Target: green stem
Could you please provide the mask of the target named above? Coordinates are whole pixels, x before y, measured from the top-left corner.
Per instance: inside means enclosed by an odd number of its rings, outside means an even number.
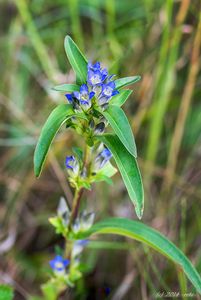
[[[71,215],[68,227],[69,231],[70,230],[72,225],[76,218],[78,214],[81,200],[82,195],[84,191],[84,189],[82,186],[80,189],[76,189],[73,201]],[[85,153],[83,168],[89,169],[90,165],[91,148],[86,144]]]
[[[77,216],[79,210],[80,202],[83,192],[84,189],[82,188],[80,189],[76,189],[73,201],[72,210],[70,219],[68,227],[69,231],[70,230],[73,223]]]

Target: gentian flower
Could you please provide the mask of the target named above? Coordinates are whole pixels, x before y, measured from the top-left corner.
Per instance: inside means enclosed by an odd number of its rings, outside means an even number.
[[[72,104],[73,102],[73,95],[71,94],[65,94],[66,97],[69,103]]]
[[[87,66],[87,84],[82,84],[79,91],[75,91],[74,93],[65,95],[69,103],[72,104],[74,109],[78,111],[84,110],[88,110],[91,106],[91,100],[95,95],[97,103],[102,109],[106,108],[109,101],[112,97],[119,93],[115,88],[115,82],[112,78],[116,75],[108,75],[108,72],[106,68],[102,69],[99,61],[93,64],[90,61]]]
[[[78,175],[79,171],[79,164],[77,160],[76,160],[74,156],[67,156],[66,159],[65,164],[68,171],[70,175]]]
[[[103,148],[105,149],[101,151],[98,155],[95,160],[95,169],[97,170],[103,168],[106,163],[111,159],[112,155],[112,154],[108,148]]]
[[[111,81],[105,84],[102,84],[102,90],[98,98],[98,102],[99,104],[102,108],[108,103],[112,96],[114,96],[120,92],[116,90],[115,89],[115,82],[113,81]]]
[[[100,62],[97,62],[93,64],[89,61],[88,64],[87,68],[88,66],[88,72],[89,70],[96,71],[101,69],[100,64]]]
[[[100,62],[96,62],[94,65],[90,62],[88,63],[88,67],[87,82],[92,86],[94,86],[102,84],[103,82],[107,77],[108,73],[107,69],[101,69],[100,64]]]
[[[95,94],[95,92],[91,91],[90,93],[88,87],[86,84],[82,84],[80,88],[80,92],[77,91],[73,93],[75,97],[79,102],[81,105],[85,105],[88,109],[91,105],[91,101],[90,101],[93,97]]]
[[[56,255],[54,259],[49,262],[50,265],[53,270],[57,273],[63,274],[65,272],[65,268],[70,264],[70,261],[67,259],[63,259],[62,256],[58,255]]]
[[[119,93],[116,89],[115,91],[115,82],[113,81],[111,81],[107,83],[102,85],[102,95],[106,97],[110,97],[109,98]]]

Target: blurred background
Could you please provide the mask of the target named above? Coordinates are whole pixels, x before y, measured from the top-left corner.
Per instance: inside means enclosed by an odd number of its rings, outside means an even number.
[[[201,17],[199,0],[166,0],[123,0],[31,0],[0,1],[0,205],[0,281],[14,285],[16,293],[15,299],[29,299],[29,295],[40,295],[40,284],[48,279],[49,266],[48,261],[52,258],[56,245],[62,246],[63,242],[59,236],[55,236],[53,228],[48,222],[48,217],[54,215],[60,197],[64,196],[71,202],[73,192],[68,185],[64,164],[65,155],[70,154],[72,145],[82,146],[83,140],[72,131],[61,130],[52,147],[40,179],[35,179],[33,172],[33,153],[40,130],[51,110],[58,104],[66,101],[64,95],[51,89],[55,85],[63,83],[73,83],[75,78],[64,51],[63,43],[65,35],[69,34],[89,59],[102,61],[114,73],[121,77],[136,75],[142,75],[141,81],[133,86],[134,91],[124,107],[133,129],[138,147],[139,161],[145,189],[145,211],[142,221],[158,230],[172,240],[191,260],[199,272],[201,271],[201,184],[201,77],[199,61],[201,37]],[[137,242],[118,237],[112,236],[93,240],[85,251],[83,259],[85,263],[85,277],[78,284],[75,290],[69,290],[63,299],[109,299],[114,300],[155,299],[158,291],[195,291],[177,267],[159,254]],[[114,176],[114,185],[99,184],[84,196],[83,205],[97,212],[96,220],[111,216],[120,216],[136,219],[134,210],[119,174]]]

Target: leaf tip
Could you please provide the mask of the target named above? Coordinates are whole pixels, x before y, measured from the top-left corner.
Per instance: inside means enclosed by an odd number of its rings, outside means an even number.
[[[64,39],[64,43],[68,41],[68,40],[72,40],[73,39],[69,36],[71,35],[66,35]]]
[[[144,208],[138,209],[136,207],[136,214],[140,221],[142,219]]]
[[[34,168],[34,174],[36,178],[39,178],[41,173],[41,171],[39,171],[35,166]]]

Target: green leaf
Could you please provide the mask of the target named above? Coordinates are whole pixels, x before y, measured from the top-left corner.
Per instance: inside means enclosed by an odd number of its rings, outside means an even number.
[[[64,42],[64,47],[69,61],[75,73],[76,73],[77,83],[80,84],[86,83],[87,77],[87,61],[86,59],[70,36],[66,36]]]
[[[121,141],[130,153],[136,158],[137,156],[137,151],[133,134],[130,125],[126,116],[123,110],[119,107],[115,105],[109,105],[107,109],[103,112],[102,113],[104,117],[108,120],[112,128]]]
[[[115,83],[116,89],[119,89],[132,84],[140,80],[141,78],[141,76],[132,76],[130,77],[121,78],[116,80],[115,79]]]
[[[84,154],[82,149],[78,147],[72,147],[72,149],[75,154],[80,161],[83,161]]]
[[[134,205],[137,216],[141,219],[143,213],[144,205],[144,195],[142,182],[140,172],[136,160],[127,150],[116,135],[108,134],[100,136],[95,137],[104,143],[111,151],[113,155],[118,167],[121,174],[129,195]]]
[[[120,107],[124,104],[133,91],[129,89],[125,90],[121,90],[120,93],[115,96],[113,96],[109,103]]]
[[[57,91],[66,92],[70,92],[70,93],[75,91],[79,91],[80,90],[80,86],[75,84],[60,84],[62,85],[58,85],[52,88],[53,90]]]
[[[107,183],[111,185],[113,183],[111,179],[109,178],[115,175],[117,171],[117,169],[109,162],[107,162],[104,167],[99,170],[93,177],[92,175],[92,182],[106,181]]]
[[[95,234],[117,234],[131,238],[137,240],[146,244],[165,256],[181,267],[185,273],[188,278],[194,286],[199,293],[201,293],[201,279],[198,273],[187,257],[183,253],[183,252],[176,247],[173,243],[164,236],[157,231],[149,227],[138,221],[129,220],[124,218],[110,218],[101,222],[100,222],[93,225],[88,232],[85,237]]]
[[[50,146],[57,132],[63,123],[65,123],[68,119],[74,115],[74,112],[71,105],[69,104],[61,104],[54,109],[48,118],[45,124],[42,129],[34,154],[34,172],[37,178],[40,175],[46,156]]]
[[[114,176],[117,172],[117,169],[108,161],[104,166],[104,167],[100,169],[97,173],[99,175],[104,175],[110,177]]]
[[[2,284],[2,286],[0,283],[0,300],[12,300],[14,296],[14,293],[12,287],[11,287],[7,285]]]

